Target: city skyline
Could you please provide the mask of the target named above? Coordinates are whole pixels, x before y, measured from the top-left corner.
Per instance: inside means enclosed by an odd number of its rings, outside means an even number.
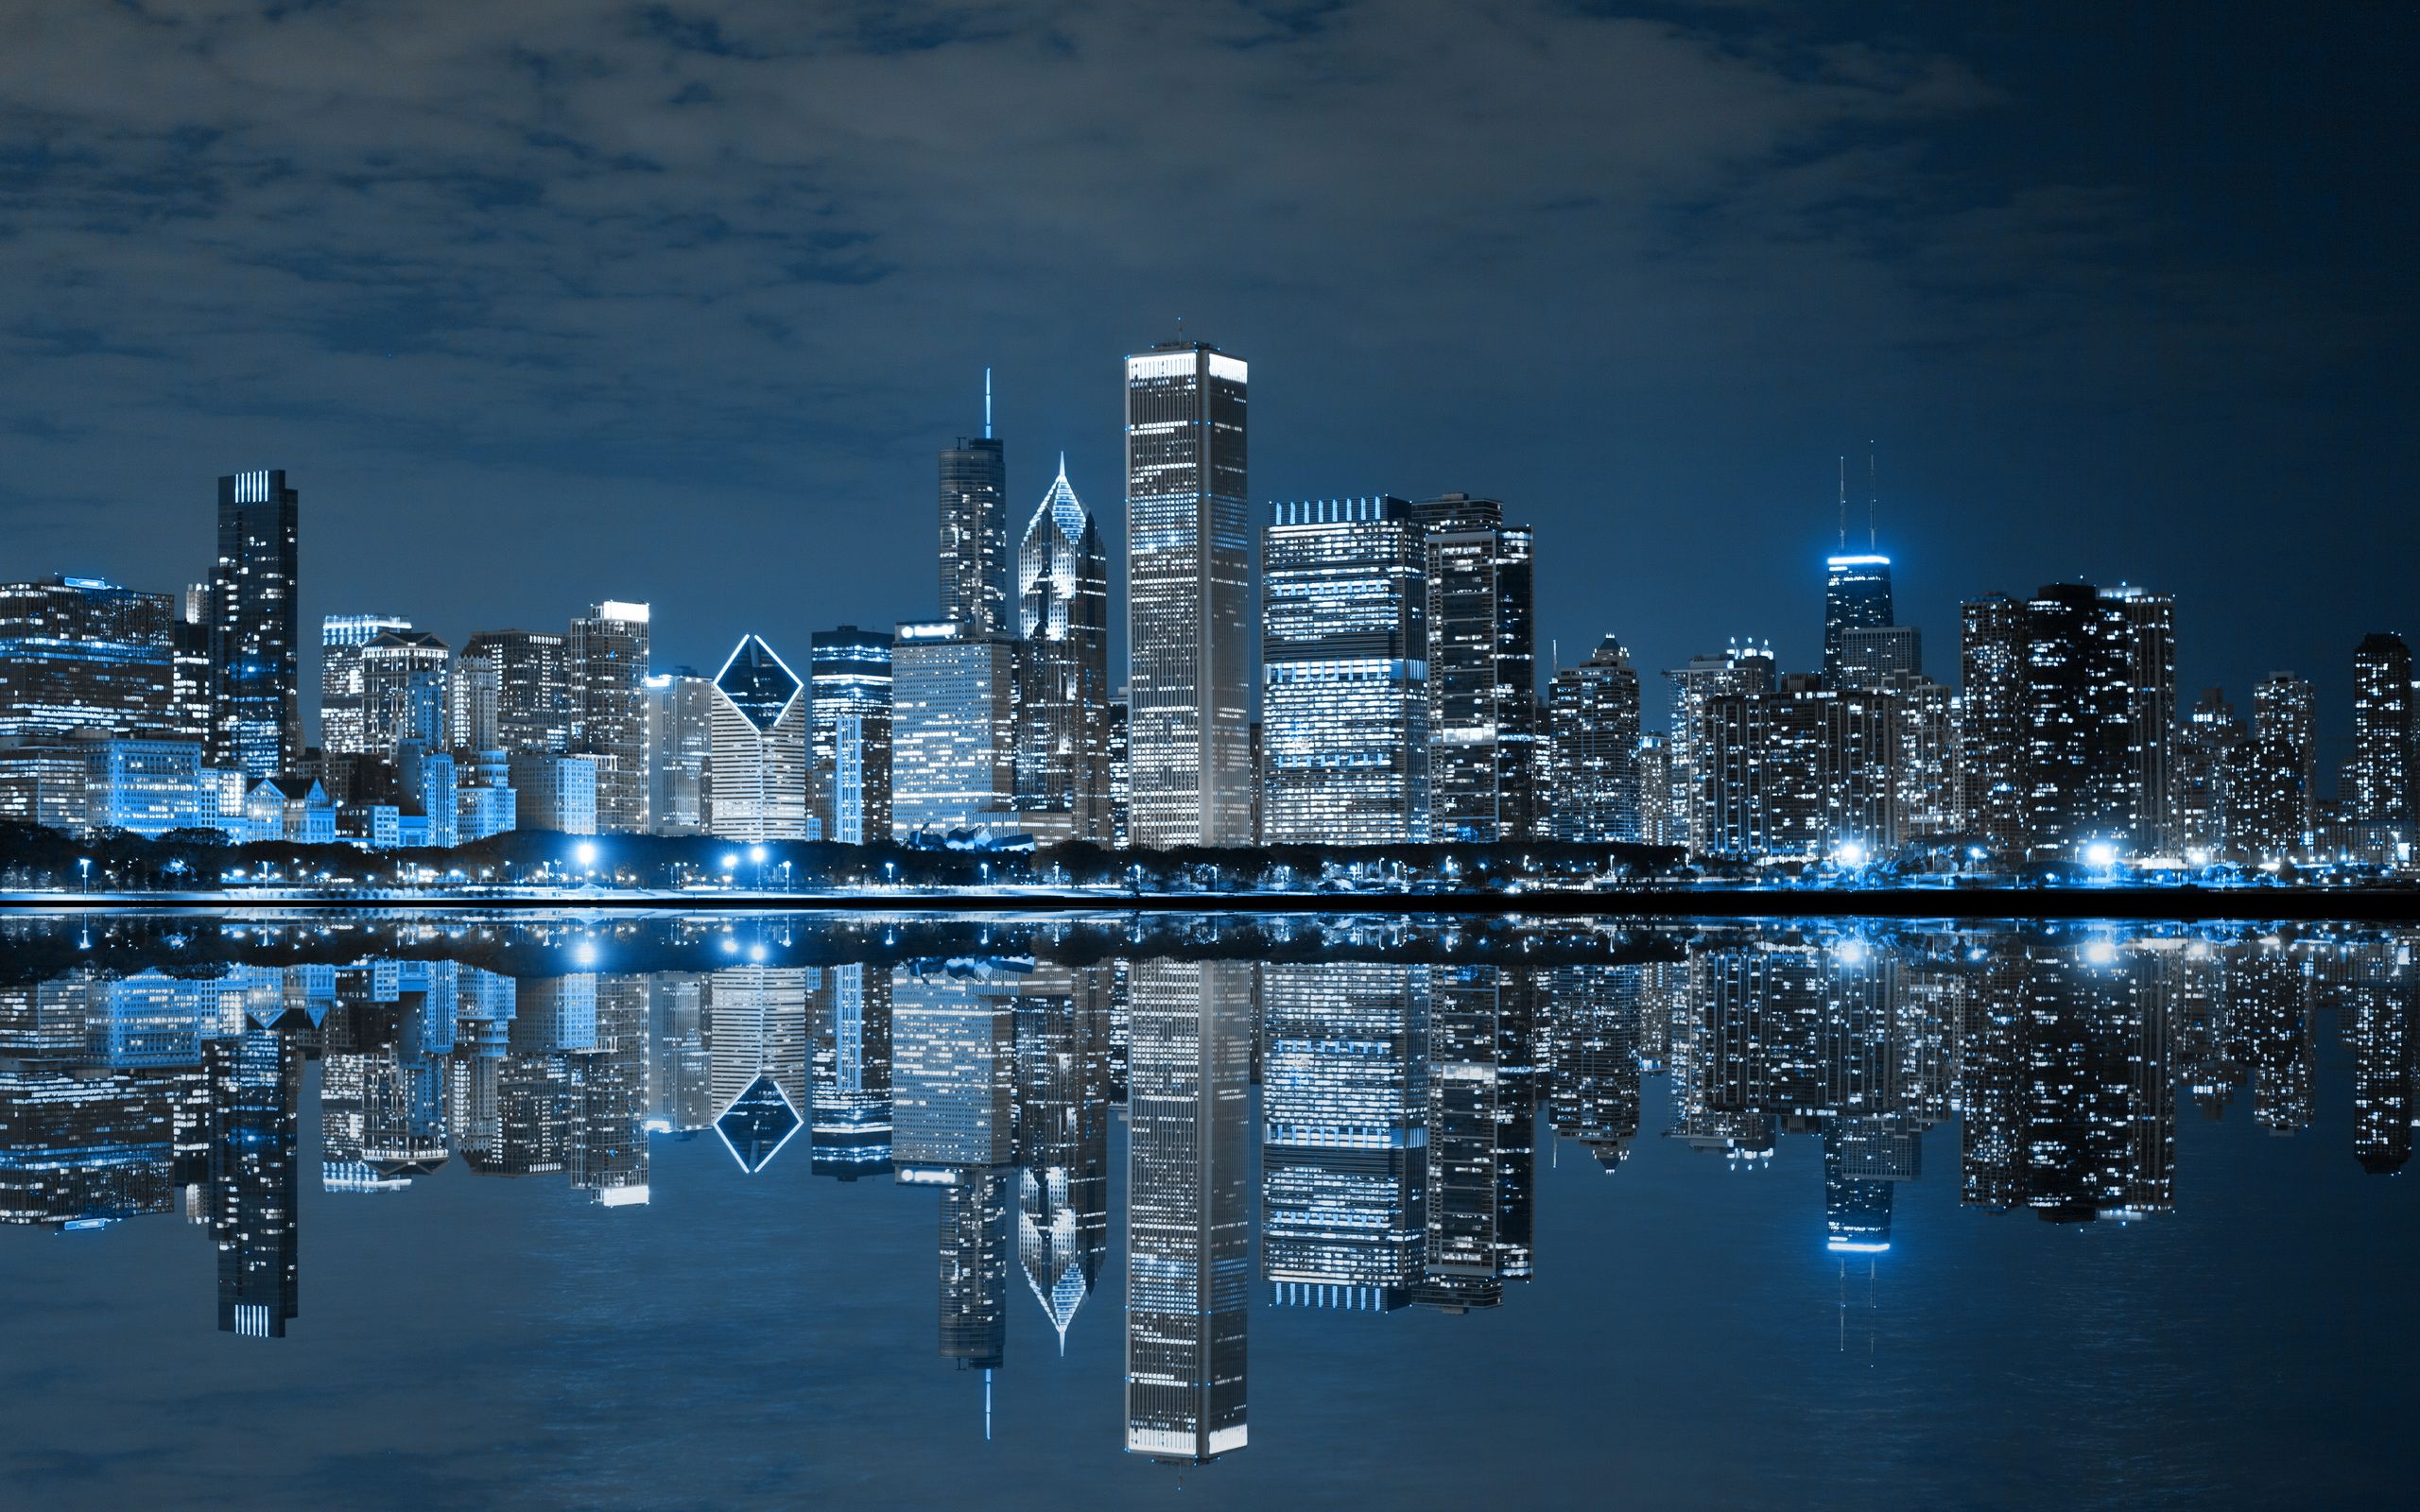
[[[424,38],[445,78],[484,81],[493,102],[445,141],[411,101],[430,69],[373,66],[383,24],[331,12],[216,26],[231,73],[205,73],[173,36],[38,17],[8,120],[53,144],[9,198],[34,274],[14,293],[30,383],[12,395],[17,448],[0,507],[26,576],[55,570],[170,588],[182,580],[191,480],[241,468],[287,468],[320,522],[302,619],[372,608],[452,635],[484,610],[551,623],[614,593],[683,627],[660,657],[702,666],[744,632],[786,648],[830,624],[881,625],[922,595],[932,563],[886,548],[931,486],[922,454],[980,425],[979,369],[992,366],[1012,502],[1038,495],[1060,447],[1115,558],[1123,538],[1111,360],[1176,328],[1253,357],[1265,374],[1253,503],[1367,490],[1491,492],[1566,549],[1541,563],[1541,652],[1620,635],[1643,667],[1671,666],[1744,630],[1772,637],[1787,665],[1813,666],[1812,623],[1744,624],[1743,606],[1781,600],[1833,533],[1834,457],[1876,447],[1884,545],[1898,560],[1899,618],[1943,638],[1962,597],[2069,578],[2151,584],[2187,606],[2181,684],[2241,689],[2273,663],[2317,678],[2326,736],[2346,734],[2338,645],[2397,624],[2412,523],[2393,503],[2410,468],[2409,298],[2394,269],[2411,215],[2381,157],[2411,109],[2394,89],[2410,29],[2375,11],[2341,16],[2281,53],[2247,17],[2192,27],[2197,75],[2236,103],[2219,121],[2114,18],[2059,17],[2013,32],[1979,15],[1687,12],[1650,25],[1562,13],[1400,11],[1394,39],[1349,6],[1290,31],[1247,15],[1092,19],[1055,60],[1015,24],[977,36],[941,17],[904,52],[865,37],[807,58],[775,21],[733,13],[710,35],[556,18],[555,44],[600,65],[552,96],[510,71],[498,19],[458,18]],[[1214,228],[1194,243],[1167,234],[1163,192],[1089,154],[1058,183],[1008,142],[952,156],[949,200],[915,199],[994,254],[970,268],[882,189],[933,171],[871,128],[913,102],[948,123],[1013,118],[1025,148],[1078,123],[1122,119],[1189,52],[1216,143],[1285,142],[1297,165],[1259,187],[1194,143],[1172,145]],[[393,158],[359,178],[358,207],[272,250],[251,237],[283,205],[250,170],[273,160],[295,186],[345,179],[371,139]],[[819,197],[780,154],[711,152],[794,111],[830,135],[840,178]],[[1388,136],[1380,102],[1443,86],[1430,59],[1491,61],[1454,82],[1497,104]],[[1056,81],[998,111],[944,84],[980,60]],[[703,316],[688,298],[607,299],[605,286],[711,290],[743,266],[760,292]],[[682,163],[681,175],[577,167],[531,136]],[[1564,83],[1611,77],[1642,88],[1519,90],[1516,61],[1541,35]],[[219,185],[222,208],[161,218],[147,209],[182,181]],[[281,112],[302,77],[351,81],[346,109]],[[1480,168],[1551,141],[1519,196]],[[2275,583],[2320,584],[2351,623],[2327,627]],[[677,231],[714,215],[757,239],[753,252]],[[1400,198],[1357,188],[1312,215],[1298,207],[1336,182],[1415,185]],[[550,538],[543,554],[463,552],[504,534]],[[813,100],[893,97],[856,125]],[[1428,216],[1492,229],[1469,244],[1425,234]],[[89,71],[105,56],[155,88],[115,89]],[[775,548],[734,563],[717,548],[743,530]],[[223,114],[247,126],[210,139],[172,129]],[[188,259],[192,278],[149,279],[160,255]],[[661,92],[600,93],[663,69]]]

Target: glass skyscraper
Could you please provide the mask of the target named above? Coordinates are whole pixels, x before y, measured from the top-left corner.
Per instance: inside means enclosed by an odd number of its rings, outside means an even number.
[[[361,651],[383,633],[411,631],[413,624],[405,617],[374,614],[351,614],[323,616],[321,636],[320,703],[321,748],[326,754],[357,754],[374,748],[366,742]]]
[[[685,667],[648,676],[643,687],[648,733],[648,813],[653,833],[672,835],[707,833],[710,774],[713,747],[713,716],[717,696],[711,680]]]
[[[1138,847],[1251,844],[1253,777],[1250,753],[1251,693],[1249,680],[1252,546],[1247,485],[1247,363],[1201,343],[1168,342],[1125,360],[1128,537],[1130,838]]]
[[[497,738],[507,750],[563,752],[570,748],[582,711],[568,635],[510,629],[475,633],[464,645],[463,656],[490,662],[495,669]]]
[[[1402,498],[1379,497],[1277,503],[1263,542],[1262,731],[1263,839],[1270,843],[1379,844],[1429,838],[1428,583],[1426,535]]]
[[[1015,812],[1015,679],[1018,645],[1007,637],[974,634],[953,622],[903,622],[892,653],[891,834],[903,840],[972,829],[1019,830],[1046,816],[1025,816]]]
[[[963,438],[939,453],[941,616],[962,625],[971,635],[999,634],[1008,632],[1007,490],[1003,443],[990,434],[988,419],[984,437]]]
[[[254,781],[283,773],[301,756],[302,746],[299,683],[298,491],[288,487],[282,469],[225,475],[218,479],[216,558],[211,581],[214,684],[213,765],[240,770]]]
[[[856,845],[889,838],[891,828],[892,701],[892,634],[847,626],[813,633],[810,644],[811,744],[816,785],[826,838]]]
[[[1824,677],[1827,683],[1836,685],[1842,675],[1846,632],[1851,628],[1893,627],[1894,622],[1890,557],[1869,552],[1865,554],[1839,554],[1826,558]]]
[[[1608,635],[1583,663],[1558,671],[1550,680],[1548,696],[1553,774],[1551,832],[1556,838],[1588,841],[1634,841],[1640,838],[1638,753],[1642,713],[1639,683],[1628,654],[1616,637]]]
[[[2413,761],[2412,658],[2409,644],[2397,634],[2374,633],[2363,638],[2354,655],[2354,753],[2342,791],[2351,818],[2360,821],[2406,822],[2413,816],[2411,765]]]
[[[1528,526],[1506,526],[1500,501],[1452,493],[1412,505],[1412,516],[1427,532],[1430,839],[1481,843],[1527,838],[1536,831],[1539,766],[1533,574],[1534,537]]]
[[[1025,814],[1052,816],[1027,823],[1105,843],[1112,838],[1109,792],[1107,587],[1105,559],[1096,524],[1068,483],[1063,455],[1059,472],[1025,528],[1017,557],[1015,587],[1020,652],[1015,762],[1016,807]]]

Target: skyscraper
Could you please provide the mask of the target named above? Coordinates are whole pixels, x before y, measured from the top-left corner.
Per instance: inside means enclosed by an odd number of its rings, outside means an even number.
[[[2121,646],[2127,704],[2125,793],[2126,828],[2132,847],[2144,854],[2169,854],[2178,850],[2174,791],[2175,729],[2179,713],[2175,664],[2175,604],[2172,596],[2126,584],[2099,591],[2103,612],[2115,619],[2114,631]]]
[[[2025,604],[2007,595],[1996,593],[1961,605],[1962,682],[1959,713],[1960,764],[1964,773],[1969,831],[1983,836],[2004,858],[2021,855],[2026,836],[2027,660],[2029,629]]]
[[[374,614],[328,615],[322,618],[320,717],[322,750],[330,755],[365,753],[374,748],[366,742],[361,662],[363,649],[380,635],[389,631],[410,631],[412,623],[405,617]]]
[[[2127,642],[2098,591],[2083,583],[2044,586],[2026,606],[2028,630],[2025,696],[2026,848],[2029,858],[2079,859],[2097,843],[2125,848],[2132,841],[2130,800],[2132,711]]]
[[[1003,444],[992,433],[987,370],[985,429],[981,438],[962,438],[939,453],[939,565],[942,617],[961,624],[970,634],[1006,634],[1011,621],[1008,601],[1007,489]]]
[[[646,704],[643,692],[649,662],[649,606],[611,600],[596,604],[588,615],[572,621],[569,639],[579,713],[579,750],[598,758],[598,830],[604,833],[646,833],[649,827]]]
[[[463,648],[463,656],[489,661],[496,668],[497,737],[507,750],[562,752],[569,750],[582,713],[582,699],[575,671],[568,635],[513,629],[473,634]]]
[[[1010,833],[1049,816],[1016,813],[1015,691],[1017,643],[1004,636],[975,634],[953,621],[901,623],[892,654],[891,834],[901,840],[982,828]]]
[[[710,822],[713,834],[742,841],[811,839],[817,833],[810,802],[806,743],[808,711],[805,686],[758,636],[744,636],[714,680],[717,695],[713,716]]]
[[[1137,960],[1132,970],[1129,1063],[1129,1215],[1127,1228],[1126,1449],[1158,1458],[1201,1461],[1245,1447],[1248,1289],[1251,1246],[1248,1178],[1250,1088],[1250,968],[1233,963]]]
[[[713,717],[718,696],[711,680],[684,667],[648,676],[643,689],[648,732],[648,815],[653,833],[671,835],[707,833],[713,744]]]
[[[1865,554],[1839,554],[1826,558],[1824,677],[1827,683],[1836,683],[1844,675],[1848,630],[1855,628],[1887,628],[1894,626],[1890,557],[1869,552]]]
[[[1426,531],[1428,587],[1428,638],[1430,837],[1441,841],[1490,842],[1526,838],[1535,833],[1540,760],[1536,679],[1533,537],[1530,527],[1505,525],[1501,502],[1455,492],[1412,505],[1411,516]]]
[[[847,626],[813,633],[810,640],[811,742],[815,783],[826,839],[857,845],[886,839],[890,835],[892,744],[892,634]]]
[[[2349,816],[2358,821],[2407,822],[2413,815],[2411,765],[2413,760],[2412,657],[2408,644],[2398,635],[2373,632],[2362,640],[2354,655],[2354,753],[2342,789]]]
[[[1270,843],[1355,845],[1426,840],[1429,834],[1431,749],[1427,679],[1428,599],[1426,536],[1407,502],[1390,495],[1362,498],[1277,503],[1263,543],[1263,838]]]
[[[129,590],[98,578],[59,576],[37,582],[0,585],[0,739],[31,740],[60,737],[78,730],[99,730],[113,734],[164,733],[176,724],[173,611],[169,596]]]
[[[1247,363],[1206,345],[1177,341],[1125,359],[1130,677],[1128,731],[1132,843],[1148,847],[1251,843],[1253,774],[1249,751],[1250,695],[1251,537],[1247,486]]]
[[[451,679],[452,655],[446,644],[432,634],[407,629],[384,629],[349,656],[348,682],[358,685],[360,704],[347,722],[361,752],[391,757],[399,742],[417,741],[428,747],[446,748],[448,736],[447,701]]]
[[[1609,634],[1582,664],[1556,672],[1550,680],[1548,697],[1553,781],[1551,833],[1557,838],[1590,841],[1634,841],[1641,838],[1638,757],[1642,713],[1638,676],[1618,639]]]
[[[1028,821],[1105,844],[1111,837],[1108,759],[1108,648],[1106,563],[1096,524],[1068,483],[1063,455],[1059,473],[1026,526],[1016,559],[1016,627],[1022,638],[1015,742],[1015,806],[1024,813],[1065,817]]]
[[[298,492],[287,486],[282,469],[225,475],[218,479],[217,552],[213,574],[214,765],[241,770],[255,781],[287,771],[302,750],[299,682]]]
[[[2316,825],[2318,760],[2315,689],[2309,680],[2287,670],[2270,674],[2255,686],[2255,736],[2260,743],[2277,742],[2291,751],[2298,777],[2298,832],[2308,833]],[[2304,848],[2298,839],[2293,849],[2298,853]]]

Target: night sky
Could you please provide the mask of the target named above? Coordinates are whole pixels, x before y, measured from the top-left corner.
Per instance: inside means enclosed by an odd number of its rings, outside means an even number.
[[[2290,666],[2317,677],[2330,732],[2344,731],[2352,646],[2413,621],[2415,17],[2410,6],[1922,6],[594,4],[6,4],[0,50],[0,576],[91,572],[162,590],[206,576],[217,473],[283,466],[303,499],[303,613],[401,611],[458,645],[475,628],[551,627],[604,596],[653,601],[657,662],[713,665],[744,630],[801,662],[809,629],[934,611],[934,449],[977,429],[989,364],[1020,527],[1065,449],[1072,484],[1120,540],[1120,356],[1183,329],[1251,361],[1254,499],[1459,490],[1497,494],[1540,531],[1541,657],[1618,632],[1651,674],[1741,633],[1772,638],[1786,667],[1815,663],[1838,458],[1878,448],[1881,535],[1935,676],[1955,679],[1957,599],[2077,576],[2176,593],[2184,693]]]

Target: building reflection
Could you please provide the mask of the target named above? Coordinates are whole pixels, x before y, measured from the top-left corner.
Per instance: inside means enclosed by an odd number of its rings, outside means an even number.
[[[1005,1365],[1014,1293],[1031,1296],[1063,1354],[1107,1267],[1116,1201],[1124,1202],[1123,1443],[1154,1459],[1205,1461],[1245,1446],[1248,1294],[1256,1269],[1266,1306],[1361,1313],[1500,1308],[1537,1272],[1538,1202],[1575,1188],[1543,1169],[1542,1132],[1563,1165],[1616,1176],[1642,1160],[1686,1160],[1698,1179],[1770,1179],[1784,1143],[1815,1159],[1822,1190],[1782,1193],[1814,1254],[1883,1257],[1909,1184],[1952,1181],[1962,1207],[2072,1225],[2154,1221],[2179,1203],[2179,1106],[2294,1138],[2342,1119],[2364,1172],[2398,1173],[2411,1159],[2420,1053],[2411,1027],[2417,973],[2405,935],[2039,927],[2024,930],[1707,927],[1690,935],[1605,935],[1602,962],[1408,951],[1422,936],[1374,922],[1343,951],[1117,957],[1001,953],[806,965],[725,932],[683,969],[511,973],[438,952],[352,964],[66,973],[0,988],[0,1223],[79,1230],[180,1211],[212,1237],[223,1331],[278,1338],[298,1315],[302,1189],[345,1204],[407,1204],[426,1182],[508,1177],[606,1209],[648,1203],[671,1142],[699,1139],[726,1181],[869,1177],[930,1189],[938,1354],[989,1379]],[[1114,1111],[1127,1110],[1122,1176]]]

